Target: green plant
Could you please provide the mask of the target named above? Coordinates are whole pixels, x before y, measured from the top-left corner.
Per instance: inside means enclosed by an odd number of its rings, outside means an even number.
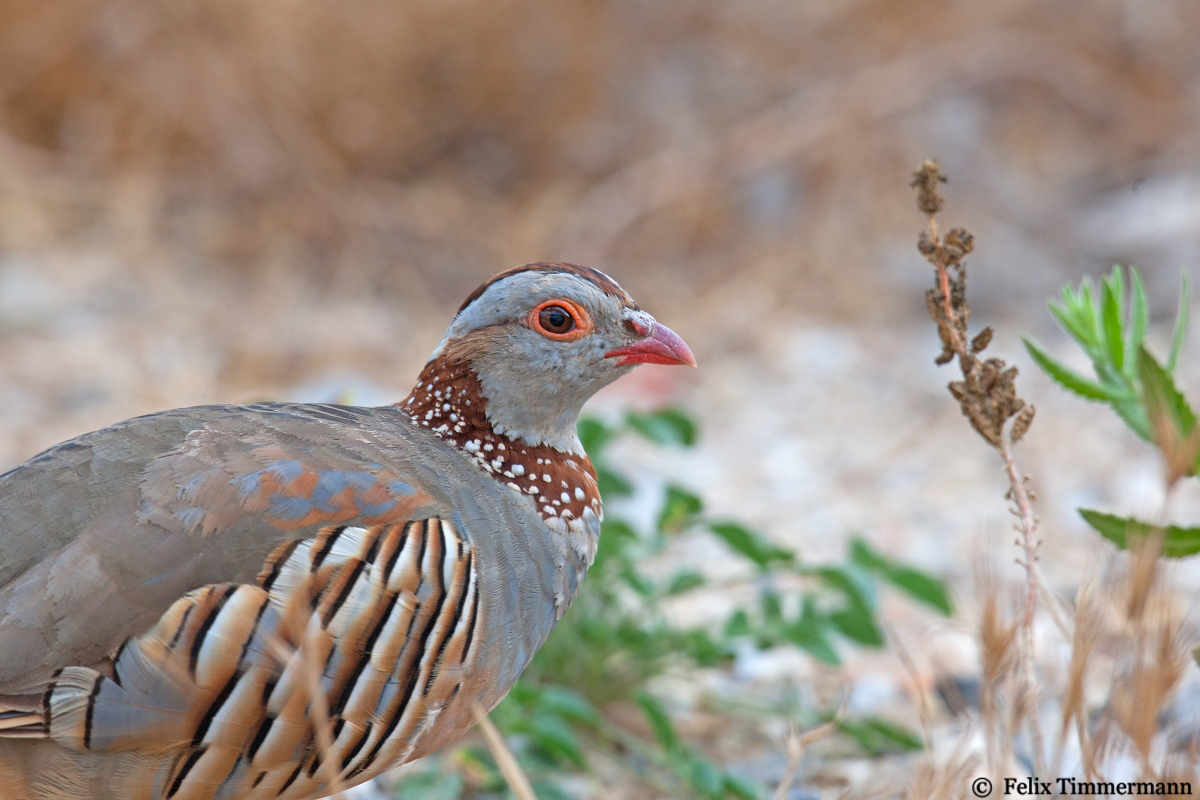
[[[1196,413],[1174,383],[1174,372],[1186,337],[1191,284],[1184,273],[1168,358],[1162,363],[1144,347],[1148,320],[1147,296],[1138,270],[1128,268],[1128,286],[1121,266],[1114,266],[1112,273],[1095,287],[1086,276],[1076,288],[1066,284],[1059,299],[1048,302],[1051,313],[1092,362],[1095,378],[1085,377],[1052,357],[1046,349],[1029,336],[1023,340],[1030,355],[1049,376],[1066,389],[1089,400],[1108,403],[1132,431],[1161,450],[1166,464],[1166,486],[1168,493],[1182,477],[1195,477],[1200,466],[1200,433]],[[1200,528],[1147,522],[1083,508],[1078,511],[1089,525],[1120,548],[1127,548],[1152,538],[1160,542],[1162,556],[1181,557],[1200,552]]]
[[[813,565],[740,522],[709,516],[700,495],[673,483],[662,490],[654,525],[643,531],[620,515],[620,500],[634,494],[634,482],[614,459],[611,444],[631,435],[664,447],[693,447],[698,426],[682,411],[669,409],[648,413],[630,412],[614,425],[588,417],[580,422],[579,435],[594,464],[608,511],[594,562],[574,604],[509,695],[490,716],[512,744],[540,799],[564,797],[557,778],[592,768],[587,754],[602,750],[636,778],[679,797],[755,799],[762,794],[756,786],[722,768],[683,740],[661,700],[647,686],[670,667],[717,667],[732,661],[736,642],[748,640],[760,648],[793,644],[829,666],[841,664],[840,639],[873,648],[885,644],[878,617],[880,583],[890,585],[945,615],[954,608],[943,582],[878,552],[863,538],[854,539],[842,564]],[[705,587],[706,577],[688,569],[656,581],[646,574],[642,564],[679,536],[713,536],[751,568],[751,582],[759,587],[757,602],[736,610],[722,625],[709,629],[682,629],[670,624],[663,611],[664,601]],[[503,782],[486,748],[465,748],[454,758],[469,780],[421,773],[401,783],[402,797],[423,800],[479,796],[503,790]],[[867,753],[920,748],[920,739],[902,726],[875,718],[839,721],[838,728]],[[652,736],[649,740],[611,721],[601,709],[618,702],[632,703],[641,713]]]

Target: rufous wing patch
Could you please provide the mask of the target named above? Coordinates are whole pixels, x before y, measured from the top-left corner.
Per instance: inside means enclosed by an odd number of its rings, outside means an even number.
[[[144,472],[141,487],[144,499],[138,509],[139,519],[170,529],[209,536],[249,516],[258,516],[275,528],[288,531],[319,525],[356,521],[367,525],[386,524],[411,518],[416,510],[430,499],[391,470],[378,464],[359,463],[294,446],[275,444],[230,447],[217,433],[201,430],[189,435],[183,446],[151,462]]]

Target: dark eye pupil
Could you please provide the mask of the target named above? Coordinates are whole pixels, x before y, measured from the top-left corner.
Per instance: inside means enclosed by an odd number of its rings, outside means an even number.
[[[549,306],[541,311],[540,316],[540,322],[543,328],[553,333],[566,333],[574,327],[574,321],[572,316],[560,306]]]

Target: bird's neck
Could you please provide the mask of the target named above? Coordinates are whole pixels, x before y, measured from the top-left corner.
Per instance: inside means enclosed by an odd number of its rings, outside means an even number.
[[[594,469],[587,456],[563,451],[545,444],[531,444],[496,431],[488,417],[488,404],[481,381],[467,362],[440,356],[427,363],[410,395],[394,406],[407,413],[418,425],[427,428],[472,458],[491,476],[534,500],[542,517],[548,521],[555,518],[566,521],[583,519],[587,510],[601,518],[601,502]]]

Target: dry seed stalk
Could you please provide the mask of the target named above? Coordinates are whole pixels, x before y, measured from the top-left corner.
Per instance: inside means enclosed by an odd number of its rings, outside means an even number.
[[[844,716],[848,696],[846,694],[834,719],[809,730],[801,734],[793,727],[789,732],[786,746],[788,754],[788,763],[784,774],[779,783],[773,796],[773,800],[786,800],[800,768],[804,751],[811,745],[835,733],[839,723]]]
[[[1038,694],[1033,662],[1033,627],[1038,595],[1036,518],[1031,507],[1033,496],[1012,455],[1011,448],[1027,433],[1036,411],[1016,394],[1017,367],[1009,367],[1002,359],[979,357],[991,342],[992,330],[986,327],[971,340],[968,333],[970,309],[966,294],[967,274],[965,258],[973,249],[973,234],[962,228],[951,229],[942,237],[935,218],[945,205],[939,186],[946,181],[936,161],[926,160],[914,174],[911,186],[917,189],[917,207],[928,217],[928,229],[920,234],[917,249],[935,269],[935,286],[926,293],[926,307],[938,330],[942,351],[935,360],[939,366],[957,358],[963,379],[949,382],[948,387],[970,424],[1000,455],[1010,486],[1007,496],[1018,519],[1022,557],[1018,562],[1025,568],[1027,581],[1022,628],[1023,702],[1030,708],[1029,724],[1035,764],[1040,770],[1044,752],[1038,712]]]
[[[1160,559],[1161,535],[1151,537],[1135,552],[1126,572],[1124,636],[1131,659],[1128,671],[1115,682],[1110,705],[1115,722],[1132,743],[1142,763],[1143,775],[1164,775],[1167,765],[1156,771],[1152,761],[1152,743],[1160,728],[1161,715],[1183,676],[1189,660],[1188,648],[1184,643],[1191,638],[1184,630],[1182,615],[1175,598],[1162,580]]]
[[[1086,778],[1091,779],[1099,775],[1094,745],[1089,734],[1085,690],[1089,662],[1102,637],[1103,627],[1096,597],[1097,587],[1094,580],[1081,584],[1077,592],[1075,607],[1075,622],[1071,644],[1071,654],[1067,676],[1067,685],[1062,702],[1060,730],[1053,774],[1057,774],[1065,749],[1066,741],[1072,725],[1080,747],[1080,757]]]
[[[487,713],[474,701],[471,707],[477,723],[484,737],[490,752],[513,795],[520,800],[538,800],[529,780],[494,723],[488,718]]]
[[[1006,682],[1016,659],[1014,646],[1018,630],[1016,624],[1010,624],[1004,619],[995,590],[990,585],[984,591],[985,604],[979,621],[978,638],[981,648],[982,680],[980,686],[980,716],[989,746],[988,750],[989,770],[994,776],[999,776],[1008,762],[1007,751],[994,745],[1010,740],[1001,716],[997,695],[998,688]]]

